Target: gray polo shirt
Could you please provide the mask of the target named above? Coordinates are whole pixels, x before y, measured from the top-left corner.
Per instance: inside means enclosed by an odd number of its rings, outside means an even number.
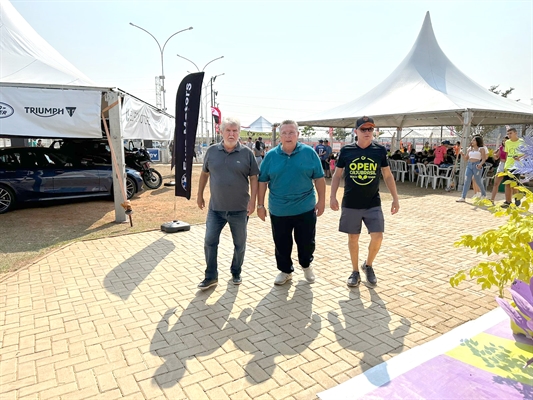
[[[249,189],[249,176],[259,175],[259,169],[253,153],[249,148],[238,143],[234,149],[228,153],[225,149],[222,143],[208,147],[204,160],[203,171],[210,173],[210,188],[211,196],[209,206],[210,209],[216,211],[243,211],[247,209],[250,198]]]

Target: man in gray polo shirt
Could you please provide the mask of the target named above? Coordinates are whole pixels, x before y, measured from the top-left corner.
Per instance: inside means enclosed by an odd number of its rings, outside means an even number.
[[[248,216],[255,211],[259,169],[252,151],[247,147],[239,143],[240,120],[232,118],[225,118],[221,125],[223,139],[221,143],[209,147],[205,155],[203,167],[200,177],[198,190],[197,203],[200,209],[204,209],[205,205],[203,194],[208,181],[210,181],[210,192],[211,196],[208,209],[204,246],[206,262],[205,278],[197,287],[204,290],[218,284],[218,278],[217,257],[220,234],[225,225],[229,223],[234,245],[234,252],[231,266],[232,282],[238,286],[241,282],[241,270],[245,254]]]

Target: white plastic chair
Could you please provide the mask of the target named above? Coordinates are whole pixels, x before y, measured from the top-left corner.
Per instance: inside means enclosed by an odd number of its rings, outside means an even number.
[[[491,169],[491,165],[485,165],[483,170],[482,177],[482,181],[486,190],[487,190],[488,187],[491,179],[493,179],[493,176],[489,176],[489,170]]]
[[[438,187],[443,187],[447,189],[451,188],[451,183],[455,181],[455,175],[453,169],[455,168],[452,166],[445,168],[445,173],[439,177]],[[444,186],[445,181],[446,182],[446,186],[444,187]]]
[[[426,188],[427,188],[431,180],[432,188],[436,189],[437,184],[440,177],[440,173],[439,175],[440,170],[438,165],[432,164],[428,164],[426,167],[428,177],[426,181]]]
[[[418,171],[418,175],[416,183],[416,186],[418,186],[418,182],[420,181],[420,187],[423,187],[425,180],[429,178],[428,175],[426,167],[427,166],[422,163],[418,163],[416,164]]]
[[[396,179],[397,175],[397,161],[395,160],[389,159],[388,161],[392,175],[394,176],[395,180],[398,180]]]
[[[396,180],[399,181],[401,175],[401,181],[404,182],[405,178],[405,176],[408,172],[408,167],[406,161],[397,161],[396,163],[397,167],[396,176]]]

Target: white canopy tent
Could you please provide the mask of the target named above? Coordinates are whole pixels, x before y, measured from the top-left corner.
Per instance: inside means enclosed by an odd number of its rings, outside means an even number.
[[[120,181],[124,185],[124,158],[122,141],[123,137],[161,140],[171,140],[173,133],[173,122],[171,116],[146,103],[132,97],[120,89],[98,86],[63,57],[30,26],[11,4],[8,0],[0,0],[0,92],[0,136],[72,138],[102,138],[101,114],[109,105],[117,104],[103,115],[109,119],[111,144],[117,150],[116,155],[118,170],[114,176],[116,221],[121,222],[127,220],[124,210],[120,205],[120,200],[123,196],[120,190]],[[126,106],[123,114],[122,97],[126,97]],[[126,126],[126,135],[122,134]]]
[[[331,127],[353,128],[357,119],[365,115],[373,117],[377,126],[397,128],[397,143],[401,135],[401,128],[406,127],[443,126],[463,125],[463,147],[468,139],[471,124],[481,125],[533,124],[533,107],[497,95],[478,84],[461,72],[447,57],[439,46],[434,34],[429,13],[427,12],[420,32],[410,52],[394,71],[381,83],[364,95],[348,103],[299,122],[300,125]],[[463,182],[462,172],[459,180]]]
[[[263,117],[261,115],[260,117],[247,127],[243,126],[242,128],[248,130],[246,131],[261,133],[271,133],[272,131],[272,123],[271,123]]]
[[[365,115],[372,116],[379,127],[394,127],[447,126],[459,125],[463,123],[462,113],[468,110],[473,113],[472,124],[497,125],[533,123],[533,112],[532,107],[497,95],[478,84],[461,72],[447,57],[439,46],[435,37],[428,11],[418,37],[411,50],[397,68],[382,82],[366,94],[346,104],[324,112],[298,123],[302,125],[332,127],[353,128],[357,118]]]

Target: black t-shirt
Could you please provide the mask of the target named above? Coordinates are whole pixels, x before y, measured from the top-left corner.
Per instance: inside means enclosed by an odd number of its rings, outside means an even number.
[[[344,168],[345,185],[342,203],[342,207],[357,209],[366,209],[382,205],[379,193],[379,188],[381,172],[381,167],[388,167],[387,154],[385,147],[373,142],[370,146],[364,149],[361,148],[356,144],[347,145],[342,148],[338,157],[337,167]]]

